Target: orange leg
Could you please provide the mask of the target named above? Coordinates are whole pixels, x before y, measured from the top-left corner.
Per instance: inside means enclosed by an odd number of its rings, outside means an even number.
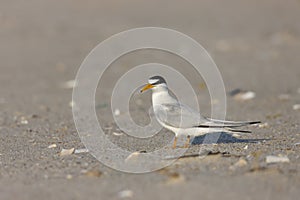
[[[184,148],[188,148],[190,144],[190,135],[188,135],[187,138],[187,140],[184,146]]]
[[[174,142],[172,148],[175,149],[177,144],[177,137],[175,136]]]

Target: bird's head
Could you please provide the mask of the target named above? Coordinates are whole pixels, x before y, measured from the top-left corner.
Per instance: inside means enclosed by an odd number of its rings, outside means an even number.
[[[166,88],[167,88],[167,84],[164,78],[160,76],[153,76],[148,79],[148,84],[144,85],[144,86],[141,90],[140,92],[142,93],[143,92],[150,89]]]

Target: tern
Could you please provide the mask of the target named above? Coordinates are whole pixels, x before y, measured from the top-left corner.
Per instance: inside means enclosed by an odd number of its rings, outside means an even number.
[[[194,110],[188,106],[181,103],[177,99],[170,95],[167,83],[163,77],[159,76],[154,76],[149,78],[148,83],[142,87],[140,91],[141,93],[147,90],[152,89],[152,104],[155,116],[159,123],[165,128],[175,133],[175,136],[172,148],[176,148],[177,142],[178,137],[182,136],[186,136],[187,140],[184,147],[189,147],[191,135],[192,137],[198,136],[206,134],[210,132],[224,132],[233,133],[237,132],[242,133],[250,133],[250,131],[240,130],[236,129],[236,128],[249,125],[256,124],[260,123],[260,121],[227,121],[208,118],[203,116],[198,112]]]

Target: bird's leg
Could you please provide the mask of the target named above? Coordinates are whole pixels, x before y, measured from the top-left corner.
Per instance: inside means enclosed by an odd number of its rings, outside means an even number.
[[[184,146],[184,148],[188,148],[190,144],[190,135],[188,135],[187,138],[186,142]]]
[[[176,148],[177,140],[177,136],[175,136],[172,148],[175,149]]]

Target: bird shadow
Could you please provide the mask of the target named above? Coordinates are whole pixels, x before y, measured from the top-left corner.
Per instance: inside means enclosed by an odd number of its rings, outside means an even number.
[[[212,133],[209,133],[205,135],[195,137],[192,141],[191,143],[192,145],[207,144],[211,144],[215,143],[219,144],[234,143],[257,143],[263,141],[270,140],[268,139],[242,139],[232,136],[232,135],[225,132],[216,132]]]

